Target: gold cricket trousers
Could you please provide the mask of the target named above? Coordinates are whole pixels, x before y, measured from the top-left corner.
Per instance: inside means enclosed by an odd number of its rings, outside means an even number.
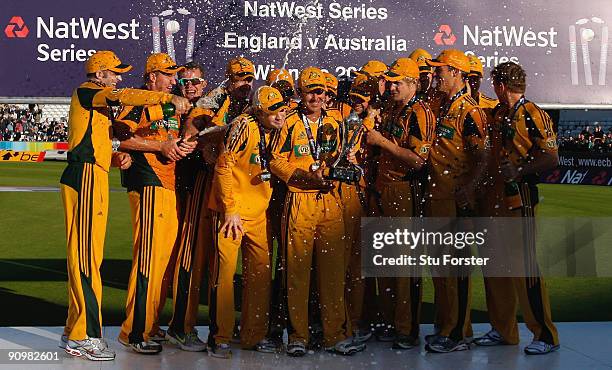
[[[214,255],[212,259],[210,295],[210,327],[208,343],[211,347],[217,344],[230,342],[233,332],[235,321],[234,290],[234,279],[239,251],[242,251],[242,305],[240,338],[242,347],[250,349],[266,337],[268,329],[272,277],[271,273],[270,252],[271,229],[265,212],[256,219],[250,220],[242,219],[245,235],[240,235],[234,240],[230,234],[228,238],[219,230],[224,221],[222,213],[214,212],[213,221]]]
[[[182,218],[177,241],[177,256],[174,267],[173,288],[173,315],[169,325],[175,333],[192,333],[196,324],[201,293],[201,286],[203,277],[207,264],[208,251],[210,250],[212,243],[211,213],[206,206],[206,195],[209,190],[207,181],[208,175],[205,170],[198,170],[193,189],[186,194]]]
[[[89,163],[70,163],[61,178],[71,178],[70,185],[62,183],[60,189],[64,210],[67,244],[68,298],[68,315],[64,332],[72,340],[82,340],[88,337],[97,338],[102,337],[101,311],[102,285],[100,273],[100,267],[102,262],[108,212],[109,189],[108,182],[108,173],[99,166]]]
[[[121,341],[135,343],[148,340],[158,320],[158,312],[163,278],[170,258],[177,234],[178,225],[176,199],[175,191],[156,186],[146,186],[136,191],[129,191],[128,195],[131,209],[133,232],[133,256],[132,267],[129,279],[126,306],[126,319],[122,325],[119,337]]]
[[[466,337],[471,336],[471,322],[470,318],[471,302],[471,276],[444,276],[442,277],[433,277],[436,310],[435,323],[440,331],[440,335],[449,337],[456,341],[462,340]],[[426,203],[426,209],[425,214],[429,217],[457,217],[457,210],[456,201],[453,199],[448,200],[428,199]]]
[[[513,253],[521,253],[519,260],[528,259],[531,267],[527,277],[485,277],[485,287],[487,308],[491,326],[496,329],[508,344],[519,344],[518,324],[516,314],[517,306],[520,306],[525,323],[528,328],[534,335],[534,339],[555,345],[559,344],[558,332],[552,320],[551,310],[548,292],[543,278],[539,272],[536,260],[535,207],[533,189],[527,184],[520,184],[520,192],[523,205],[521,209],[507,212],[506,217],[524,217],[523,246],[506,246],[512,249]]]
[[[418,339],[419,333],[420,318],[422,295],[422,279],[416,274],[412,277],[381,277],[377,278],[379,290],[381,313],[385,325],[393,325],[398,334],[409,335]],[[384,184],[380,190],[380,208],[373,207],[376,216],[393,217],[410,217],[414,215],[414,206],[413,202],[414,196],[410,182],[405,181]]]
[[[299,341],[305,343],[309,342],[308,313],[308,306],[311,268],[315,269],[319,293],[325,346],[329,347],[350,336],[350,331],[345,300],[345,237],[342,210],[338,194],[334,191],[328,193],[304,193],[288,192],[285,204],[283,220],[283,240],[285,269],[284,284],[287,294],[289,342]],[[317,266],[313,266],[313,256]]]

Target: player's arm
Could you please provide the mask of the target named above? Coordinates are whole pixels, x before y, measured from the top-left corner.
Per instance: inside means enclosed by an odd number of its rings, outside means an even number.
[[[187,112],[189,108],[189,103],[187,99],[171,94],[160,92],[129,88],[115,89],[111,87],[97,88],[81,87],[77,89],[77,94],[80,104],[86,108],[102,108],[100,107],[127,105],[132,106],[155,105],[169,103],[173,103],[179,113]]]
[[[520,178],[523,176],[541,173],[552,169],[558,166],[559,162],[557,141],[556,140],[556,135],[553,129],[553,121],[547,113],[534,105],[530,104],[525,107],[527,115],[526,122],[530,137],[534,144],[529,153],[530,157],[528,162],[523,166],[516,168],[516,178]]]
[[[486,173],[486,165],[488,158],[488,153],[486,148],[487,134],[485,129],[486,121],[486,117],[481,108],[475,108],[467,113],[464,120],[462,130],[462,135],[464,144],[464,148],[469,154],[471,158],[470,169],[460,189],[462,193],[466,193],[470,197],[474,195],[476,191],[477,185],[481,183]]]

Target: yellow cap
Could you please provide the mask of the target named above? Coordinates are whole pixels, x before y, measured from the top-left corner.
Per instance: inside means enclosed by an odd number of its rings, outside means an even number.
[[[468,56],[470,64],[470,70],[469,75],[473,74],[483,76],[484,74],[483,66],[481,61],[476,55],[470,54]]]
[[[444,66],[446,65],[457,69],[463,72],[469,73],[471,68],[469,59],[462,51],[455,49],[446,49],[441,52],[436,59],[425,61],[430,65],[435,67],[440,66]]]
[[[273,69],[268,75],[266,81],[267,86],[271,86],[275,83],[281,81],[286,81],[290,84],[293,89],[295,85],[293,78],[289,72],[285,69]]]
[[[253,63],[249,60],[243,57],[238,57],[230,60],[227,67],[227,75],[235,78],[239,80],[243,80],[250,77],[254,79],[254,71],[255,71]]]
[[[258,88],[255,93],[253,99],[253,106],[255,109],[263,111],[269,114],[277,112],[283,109],[288,109],[288,108],[284,101],[281,93],[275,88],[265,85]]]
[[[432,72],[432,67],[428,65],[426,61],[431,59],[432,57],[430,53],[423,49],[419,48],[415,50],[409,55],[409,59],[410,58],[416,62],[421,72]]]
[[[85,64],[85,69],[87,74],[94,73],[100,71],[106,70],[110,70],[117,73],[123,73],[127,72],[132,69],[132,66],[127,64],[123,64],[113,51],[103,50],[102,51],[98,51],[89,57]]]
[[[388,68],[386,64],[381,61],[377,60],[371,60],[362,66],[360,70],[353,72],[357,75],[361,74],[365,74],[374,77],[381,77],[385,72]]]
[[[403,79],[408,77],[413,78],[419,78],[419,69],[415,61],[409,58],[399,58],[390,66],[388,71],[385,74],[385,79],[389,81],[399,81]]]
[[[335,94],[337,94],[338,86],[338,79],[332,74],[328,72],[324,72],[324,74],[326,82],[326,86],[329,92],[330,91],[331,91]]]
[[[305,93],[309,92],[316,89],[320,89],[327,90],[326,85],[326,80],[323,72],[319,68],[313,67],[306,67],[300,74],[298,81],[298,85],[301,91]]]
[[[184,67],[178,66],[172,58],[168,54],[164,53],[154,53],[148,57],[146,62],[145,73],[149,73],[157,71],[170,74],[174,74],[181,71],[185,69]]]

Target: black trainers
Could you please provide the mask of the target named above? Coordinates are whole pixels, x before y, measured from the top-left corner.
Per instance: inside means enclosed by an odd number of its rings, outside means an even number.
[[[230,344],[224,343],[219,343],[212,346],[208,346],[207,351],[209,356],[213,357],[229,359],[232,355],[232,353]]]
[[[264,338],[255,345],[253,349],[258,352],[265,353],[278,353],[282,352],[282,342],[280,343],[277,341],[266,338]]]
[[[375,336],[377,341],[384,342],[390,342],[394,341],[395,337],[395,331],[392,327],[382,326],[383,327],[378,327],[375,331]]]
[[[430,343],[428,343],[425,347],[426,350],[433,353],[447,353],[455,351],[461,351],[470,349],[469,344],[463,341],[458,342],[448,337],[444,336],[439,336]]]
[[[156,354],[162,351],[162,345],[154,341],[149,339],[149,340],[136,343],[131,343],[125,342],[120,339],[117,340],[123,345],[130,348],[135,352],[143,354]]]
[[[392,348],[395,349],[410,349],[415,347],[419,345],[421,343],[420,342],[419,338],[415,338],[409,335],[403,335],[399,334],[401,335],[397,335],[393,343]]]
[[[293,341],[295,342],[290,342],[287,346],[286,352],[288,356],[295,357],[301,357],[305,355],[306,353],[306,344],[300,341]]]

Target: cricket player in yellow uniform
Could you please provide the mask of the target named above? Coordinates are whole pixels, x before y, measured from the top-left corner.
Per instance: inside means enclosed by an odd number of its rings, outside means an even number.
[[[283,253],[289,324],[289,342],[286,353],[291,356],[304,356],[309,338],[308,321],[308,304],[311,268],[315,259],[325,346],[328,350],[348,355],[364,349],[365,345],[352,342],[344,297],[345,272],[343,267],[345,263],[344,225],[340,201],[334,184],[323,179],[323,168],[330,163],[338,149],[338,122],[325,114],[324,105],[326,83],[322,70],[310,66],[301,72],[298,82],[301,98],[300,106],[288,115],[286,124],[273,144],[271,171],[288,185],[289,190],[285,204],[283,231]]]
[[[241,346],[246,349],[254,349],[261,352],[276,352],[280,349],[272,342],[266,339],[268,320],[271,283],[270,230],[266,211],[272,192],[270,166],[270,142],[272,131],[280,129],[284,125],[287,107],[279,90],[265,85],[255,92],[252,114],[242,114],[234,120],[227,136],[224,148],[217,161],[209,207],[214,211],[215,228],[210,311],[209,356],[227,358],[231,356],[230,341],[234,327],[234,292],[233,279],[236,269],[238,253],[242,249],[243,294],[241,322]]]
[[[163,106],[157,105],[143,108],[133,107],[125,107],[113,126],[122,141],[120,148],[129,151],[135,163],[124,173],[123,182],[127,188],[132,214],[133,237],[134,241],[132,268],[128,285],[128,292],[126,305],[127,317],[122,325],[118,341],[139,353],[159,353],[162,349],[161,345],[151,339],[157,326],[159,305],[163,277],[166,270],[177,234],[178,222],[175,188],[175,162],[192,152],[196,142],[179,139],[180,115],[175,112],[164,114]],[[148,90],[170,92],[176,83],[175,74],[182,69],[166,53],[151,54],[147,59],[145,70],[145,85]]]
[[[291,74],[288,70],[284,69],[273,69],[268,75],[266,79],[266,85],[273,87],[279,90],[283,96],[284,100],[287,105],[289,109],[293,109],[297,107],[298,103],[295,99],[295,83],[293,78]]]
[[[395,217],[418,217],[423,215],[423,192],[425,177],[423,169],[428,157],[435,131],[435,118],[428,105],[416,97],[418,86],[419,70],[416,62],[409,58],[400,58],[391,65],[384,76],[390,83],[391,98],[394,103],[382,114],[380,131],[374,130],[367,131],[366,142],[370,145],[381,147],[381,152],[374,189],[377,194],[375,198],[378,204],[370,207],[376,216]],[[392,348],[401,349],[410,349],[419,344],[420,309],[422,293],[422,278],[416,277],[378,278],[383,319],[386,326],[395,328],[396,334]]]
[[[468,74],[468,83],[470,87],[471,93],[472,98],[477,102],[482,109],[487,110],[491,110],[496,107],[499,102],[497,99],[491,98],[487,96],[480,92],[481,83],[483,78],[484,73],[484,69],[481,61],[476,55],[470,54],[468,56],[470,63],[470,71]]]
[[[336,76],[329,72],[324,72],[326,81],[326,89],[327,87],[325,108],[327,112],[335,118],[339,122],[347,118],[351,111],[350,105],[338,100],[338,87],[339,83]],[[337,111],[340,114],[332,113],[330,112],[333,110]]]
[[[125,153],[113,152],[111,121],[113,117],[112,108],[122,105],[132,105],[137,106],[173,102],[183,113],[188,107],[187,100],[164,92],[156,92],[134,89],[118,89],[117,84],[121,79],[121,74],[129,71],[132,67],[122,63],[112,51],[98,51],[89,58],[85,65],[88,81],[80,85],[73,93],[69,117],[68,164],[61,177],[61,194],[64,207],[67,243],[68,286],[69,290],[68,315],[60,346],[69,354],[97,361],[115,359],[115,354],[102,338],[101,307],[102,286],[100,274],[108,212],[108,173],[110,165],[126,169],[131,166],[131,158]]]
[[[426,205],[426,215],[433,217],[473,216],[475,212],[475,192],[482,179],[486,165],[486,153],[485,144],[487,139],[485,128],[486,117],[483,111],[469,94],[466,84],[467,75],[470,71],[469,59],[462,51],[454,49],[446,49],[437,58],[426,62],[436,68],[434,77],[437,81],[437,89],[444,94],[437,119],[436,136],[430,151],[428,198]],[[465,340],[469,333],[470,297],[470,277],[465,275],[433,278],[436,298],[436,322],[439,332],[426,338],[428,351],[442,353],[469,349],[469,345]]]
[[[558,149],[552,120],[546,112],[525,98],[526,82],[526,75],[522,67],[512,62],[506,62],[495,67],[491,74],[495,92],[501,102],[494,111],[493,130],[501,145],[492,144],[494,148],[502,147],[498,157],[499,176],[496,181],[515,186],[518,194],[502,193],[502,215],[508,217],[527,217],[527,223],[534,223],[535,208],[539,200],[536,184],[540,173],[558,166]],[[545,354],[555,351],[560,347],[557,330],[552,320],[549,299],[545,284],[536,263],[531,263],[529,276],[506,278],[485,278],[488,309],[492,329],[482,337],[474,339],[476,344],[486,346],[505,344],[518,344],[519,340],[516,314],[517,298],[527,327],[534,333],[533,341],[523,350],[530,355]],[[531,231],[526,231],[522,250],[512,246],[513,250],[521,253],[524,259],[535,261],[535,234]],[[518,197],[519,202],[510,201]]]

